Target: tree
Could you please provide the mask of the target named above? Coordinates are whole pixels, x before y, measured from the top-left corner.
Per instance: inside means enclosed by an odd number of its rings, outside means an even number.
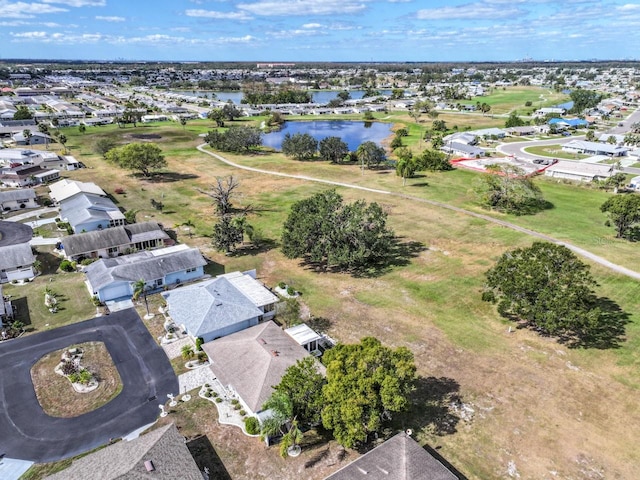
[[[78,126],[78,131],[82,134],[84,134],[86,131],[86,126],[83,124],[82,124]]]
[[[640,196],[633,194],[626,194],[622,195],[615,195],[606,200],[600,207],[601,211],[608,214],[610,221],[616,227],[616,238],[631,238],[634,226],[640,222]]]
[[[204,138],[207,143],[213,148],[222,151],[233,152],[248,151],[262,144],[262,131],[256,127],[248,126],[233,126],[223,132],[215,130],[209,132]]]
[[[434,120],[432,124],[432,128],[434,131],[445,132],[446,132],[447,129],[445,120]]]
[[[361,144],[356,151],[357,158],[361,165],[363,170],[365,166],[368,168],[375,168],[386,160],[386,154],[383,148],[378,146],[375,142],[367,141]]]
[[[498,313],[520,322],[545,334],[558,335],[566,337],[581,336],[598,329],[601,312],[595,305],[595,299],[592,289],[596,284],[589,271],[589,266],[582,262],[566,247],[546,242],[534,242],[531,247],[520,248],[503,254],[492,268],[486,272],[486,282],[482,300],[497,303]]]
[[[387,215],[377,203],[368,204],[362,200],[344,206],[342,197],[332,189],[294,203],[283,227],[282,242],[283,253],[289,258],[302,258],[306,261],[318,264],[325,267],[334,267],[340,269],[358,269],[372,265],[387,257],[392,246],[393,232],[385,226]]]
[[[132,300],[137,301],[142,294],[144,300],[146,311],[146,316],[150,318],[150,314],[147,296],[148,287],[144,279],[140,279],[133,284],[133,293]]]
[[[331,161],[333,163],[338,163],[342,162],[349,152],[349,148],[347,143],[343,141],[340,137],[330,136],[322,139],[319,143],[319,155],[322,159]]]
[[[505,128],[509,128],[523,126],[525,125],[525,122],[518,116],[517,111],[512,111],[509,115],[509,116],[505,123]]]
[[[30,145],[30,140],[33,135],[30,129],[24,129],[22,133],[25,140],[26,145]]]
[[[187,118],[185,117],[180,117],[179,119],[179,123],[180,123],[182,127],[183,125],[183,129],[185,129],[187,124]]]
[[[224,127],[224,122],[225,114],[221,108],[215,108],[208,112],[207,117],[209,119],[215,121],[217,127]]]
[[[337,441],[344,446],[350,448],[366,443],[372,434],[381,432],[385,422],[391,419],[393,414],[406,410],[409,405],[409,394],[413,390],[416,370],[413,355],[406,347],[391,348],[383,346],[380,341],[372,337],[366,337],[356,344],[340,344],[324,353],[323,360],[327,368],[327,383],[323,388],[324,406],[322,410],[322,421],[324,426],[332,431]]]
[[[433,149],[425,149],[420,155],[417,160],[419,165],[418,170],[443,171],[453,170],[453,167],[446,156],[443,152]]]
[[[491,110],[491,106],[488,104],[483,102],[480,106],[480,109],[483,114],[484,115],[490,111]]]
[[[307,133],[296,133],[292,135],[288,133],[284,137],[282,143],[282,153],[297,160],[304,160],[312,158],[316,154],[318,147],[318,142],[314,137]]]
[[[570,96],[573,102],[573,106],[569,112],[579,114],[585,110],[596,106],[599,104],[603,97],[602,95],[594,91],[577,88],[571,91]]]
[[[293,407],[291,399],[285,393],[276,391],[269,397],[262,407],[263,411],[270,410],[272,414],[263,421],[261,433],[264,436],[273,436],[282,435],[280,442],[280,454],[283,458],[287,458],[289,448],[296,446],[302,441],[303,435],[298,426],[297,421],[293,414]]]
[[[66,147],[67,139],[66,135],[62,134],[61,133],[58,137],[58,142],[63,146],[65,154],[67,151]]]
[[[137,126],[137,123],[141,121],[142,115],[140,111],[127,108],[122,114],[118,121],[119,126],[125,126],[130,123],[135,127]]]
[[[231,175],[227,177],[216,177],[216,183],[211,186],[209,192],[201,191],[213,199],[217,215],[221,217],[231,214],[233,210],[232,198],[236,195],[236,190],[239,188],[240,184],[236,177]]]
[[[242,116],[242,111],[237,108],[233,102],[230,99],[222,108],[222,112],[225,118],[230,121],[234,121],[238,117]]]
[[[228,254],[232,252],[236,245],[242,243],[244,236],[244,230],[237,223],[233,222],[233,218],[229,216],[220,217],[219,222],[214,225],[214,229],[212,237],[212,244],[220,251],[222,251]]]
[[[493,166],[496,173],[489,173],[482,176],[476,183],[474,189],[481,203],[490,208],[507,213],[519,215],[532,214],[544,209],[548,204],[543,198],[541,190],[531,179],[524,175],[524,171],[518,167],[497,164]]]
[[[27,107],[23,106],[19,106],[13,116],[14,121],[15,120],[26,120],[33,119],[33,115],[29,109]]]
[[[588,141],[593,141],[595,138],[595,132],[592,130],[588,130],[585,136],[585,139]]]
[[[312,356],[308,356],[303,359],[299,360],[293,365],[287,368],[278,385],[274,387],[275,391],[283,393],[290,399],[291,403],[292,415],[299,421],[302,426],[310,427],[318,424],[321,420],[321,412],[324,402],[322,393],[322,389],[326,382],[324,375],[321,372],[317,360]]]
[[[407,185],[406,184],[406,179],[412,177],[415,173],[417,169],[417,164],[414,158],[412,153],[407,147],[402,147],[395,150],[394,153],[398,159],[396,165],[396,175],[401,177],[403,181],[403,186]]]
[[[105,155],[106,160],[117,165],[122,168],[140,172],[146,177],[150,177],[153,171],[166,167],[167,163],[160,148],[156,145],[152,143],[131,143],[126,145],[109,150]]]

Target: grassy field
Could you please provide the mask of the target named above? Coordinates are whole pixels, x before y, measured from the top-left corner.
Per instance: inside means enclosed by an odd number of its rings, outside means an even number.
[[[491,113],[502,114],[517,110],[519,114],[523,115],[536,109],[566,102],[570,99],[568,95],[543,88],[528,86],[514,86],[510,87],[497,87],[491,90],[488,95],[481,97],[476,97],[473,102],[460,102],[464,104],[475,104],[476,100],[491,105]],[[524,106],[527,101],[533,104],[528,107]]]
[[[293,202],[328,187],[319,184],[235,170],[193,149],[208,124],[190,122],[185,129],[174,125],[147,125],[137,128],[102,127],[88,130],[123,142],[134,141],[136,135],[156,134],[169,162],[168,173],[148,181],[104,164],[89,148],[95,135],[66,132],[71,151],[91,168],[71,173],[74,178],[98,183],[109,192],[120,186],[127,193],[115,196],[122,208],[139,210],[138,219],[153,218],[176,230],[179,239],[202,249],[207,256],[224,265],[226,270],[257,268],[261,280],[272,286],[283,280],[303,292],[302,298],[313,314],[313,324],[343,342],[355,341],[365,334],[377,336],[390,346],[407,345],[415,353],[421,388],[411,415],[397,419],[396,428],[414,428],[418,439],[439,448],[440,453],[471,479],[505,478],[511,461],[522,478],[593,478],[597,471],[604,478],[635,479],[640,458],[634,439],[640,438],[640,331],[639,322],[640,294],[638,283],[594,265],[593,272],[600,284],[597,294],[610,297],[630,314],[625,340],[617,350],[572,349],[526,330],[508,331],[509,323],[497,315],[493,307],[480,300],[484,273],[505,249],[531,244],[531,237],[481,220],[402,197],[338,188],[347,201],[361,198],[382,203],[405,251],[395,262],[367,279],[316,271],[294,260],[285,259],[278,247],[281,226]],[[614,239],[614,230],[606,227],[599,206],[610,193],[539,179],[538,183],[554,208],[532,217],[495,216],[571,241],[620,264],[639,270],[636,245]],[[470,189],[479,174],[462,170],[431,174],[410,180],[405,188],[394,172],[368,171],[362,176],[357,166],[334,166],[319,162],[295,162],[274,154],[228,157],[251,166],[336,180],[397,192],[421,199],[435,199],[481,212]],[[262,250],[245,250],[228,257],[211,250],[209,236],[213,223],[213,209],[208,198],[197,190],[208,188],[214,176],[235,174],[242,184],[238,206],[255,206],[250,221],[272,242]],[[217,452],[232,478],[267,478],[273,471],[257,474],[246,465],[274,461],[277,451],[258,449],[246,455],[247,440],[204,418],[201,424],[189,424],[194,431],[228,441]],[[279,462],[278,478],[300,478],[300,471]],[[164,199],[164,212],[153,211],[149,199]],[[189,219],[195,224],[192,238],[179,226]],[[456,411],[448,407],[448,398],[455,398]],[[324,478],[307,471],[304,478]]]
[[[537,146],[525,147],[525,151],[531,154],[552,157],[568,159],[572,160],[588,158],[588,155],[573,153],[562,150],[562,146],[559,144],[555,145],[551,145]]]
[[[79,393],[74,390],[68,379],[54,372],[55,367],[60,363],[61,355],[66,349],[51,352],[40,359],[31,369],[31,376],[38,400],[44,411],[49,415],[54,417],[71,418],[90,412],[106,404],[118,395],[122,389],[122,384],[118,372],[104,343],[100,342],[91,342],[67,347],[80,347],[84,353],[81,362],[81,366],[92,372],[99,382],[98,389],[85,393]]]

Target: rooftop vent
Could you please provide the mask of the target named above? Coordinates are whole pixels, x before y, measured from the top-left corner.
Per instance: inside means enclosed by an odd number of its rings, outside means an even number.
[[[150,460],[146,460],[144,463],[146,470],[149,472],[155,471],[155,467],[152,461]]]
[[[279,354],[280,353],[276,350],[272,350],[271,352],[272,356],[277,357]]]

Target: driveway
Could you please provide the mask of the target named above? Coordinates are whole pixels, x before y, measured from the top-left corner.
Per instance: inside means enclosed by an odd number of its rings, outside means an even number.
[[[33,231],[31,227],[20,223],[7,221],[0,221],[0,246],[6,246],[19,244],[29,242],[33,236]]]
[[[104,444],[113,438],[119,438],[155,420],[160,412],[158,404],[167,402],[167,393],[178,394],[178,381],[164,352],[155,342],[133,308],[105,316],[14,340],[0,343],[0,405],[0,454],[10,458],[34,461],[39,463],[55,461],[79,454]],[[34,363],[47,353],[75,344],[90,341],[104,342],[119,372],[123,385],[121,393],[109,403],[94,411],[74,418],[54,418],[45,414],[39,404],[30,377],[30,370]]]

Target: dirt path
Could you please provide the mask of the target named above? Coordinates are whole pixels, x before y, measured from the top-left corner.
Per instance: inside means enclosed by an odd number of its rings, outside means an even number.
[[[477,218],[553,243],[567,247],[575,253],[618,273],[640,280],[640,273],[613,263],[584,249],[567,242],[562,241],[536,231],[519,226],[515,224],[475,212],[436,201],[416,197],[409,195],[383,190],[370,188],[346,183],[327,180],[301,175],[296,175],[244,166],[231,161],[214,152],[205,150],[206,144],[201,144],[196,148],[201,152],[211,156],[228,165],[236,168],[259,173],[321,183],[398,197],[412,201],[424,203],[446,209]]]

